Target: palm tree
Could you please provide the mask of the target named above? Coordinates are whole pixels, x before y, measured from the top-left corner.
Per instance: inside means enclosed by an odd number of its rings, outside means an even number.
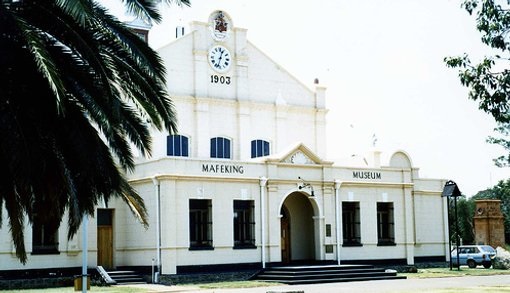
[[[95,205],[116,195],[123,199],[143,225],[147,225],[147,215],[143,200],[128,183],[123,174],[134,169],[132,145],[145,155],[151,153],[150,125],[173,133],[176,129],[176,120],[172,103],[166,91],[165,71],[159,56],[119,21],[93,0],[1,0],[0,9],[0,138],[0,228],[2,217],[1,212],[4,204],[17,257],[23,264],[27,262],[23,230],[26,218],[31,224],[37,214],[37,219],[56,227],[60,225],[65,211],[68,211],[69,238],[73,237],[78,230],[83,214],[94,215]],[[127,9],[139,17],[155,21],[160,20],[156,1],[123,0]],[[176,3],[189,5],[188,0],[181,0]]]

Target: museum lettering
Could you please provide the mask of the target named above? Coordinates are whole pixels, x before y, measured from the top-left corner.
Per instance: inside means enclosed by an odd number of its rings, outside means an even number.
[[[358,179],[381,179],[381,173],[379,172],[360,171],[359,171],[353,171],[353,178]]]
[[[202,164],[202,172],[212,173],[233,174],[243,174],[244,170],[243,166],[238,165],[234,165],[214,164]]]

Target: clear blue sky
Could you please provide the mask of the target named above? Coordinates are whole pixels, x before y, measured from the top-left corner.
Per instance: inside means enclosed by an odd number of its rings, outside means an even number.
[[[362,1],[346,0],[297,1],[285,0],[273,1],[265,0],[193,0],[190,8],[164,7],[164,21],[153,28],[150,34],[150,43],[155,49],[175,39],[175,25],[184,25],[186,29],[191,20],[207,21],[209,14],[216,9],[224,10],[231,16],[235,26],[248,29],[248,39],[310,88],[314,78],[319,78],[321,83],[327,87],[328,127],[328,160],[340,161],[354,154],[363,157],[372,146],[373,133],[377,138],[376,147],[389,156],[393,150],[401,149],[409,153],[414,165],[420,168],[421,177],[453,179],[464,194],[471,195],[495,184],[502,179],[510,178],[510,170],[495,167],[491,159],[505,153],[503,149],[484,142],[496,125],[490,116],[478,110],[475,102],[467,99],[467,89],[461,86],[456,71],[445,67],[443,57],[468,53],[476,59],[488,52],[482,45],[472,17],[460,7],[461,1],[453,0],[366,0]],[[120,0],[101,0],[122,20],[131,20],[119,12],[121,8]]]

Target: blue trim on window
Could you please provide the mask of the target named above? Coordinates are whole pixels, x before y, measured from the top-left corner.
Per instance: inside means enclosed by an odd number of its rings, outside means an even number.
[[[271,153],[270,152],[269,142],[268,142],[264,140],[252,140],[251,143],[251,158],[261,157],[263,156],[267,156]]]
[[[171,135],[167,136],[167,155],[169,156],[173,156],[188,157],[189,155],[189,141],[188,137],[180,135]]]
[[[230,139],[221,137],[213,137],[215,138],[211,138],[210,153],[211,158],[225,158],[230,159],[231,157],[231,143]]]

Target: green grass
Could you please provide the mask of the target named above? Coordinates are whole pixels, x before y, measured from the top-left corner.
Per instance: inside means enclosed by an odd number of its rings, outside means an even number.
[[[473,276],[496,275],[510,275],[510,270],[503,270],[487,269],[480,267],[473,269],[465,267],[461,267],[460,271],[455,268],[451,270],[448,268],[435,268],[419,269],[417,273],[412,273],[398,274],[406,276],[410,279],[417,278],[433,278],[450,277]],[[253,281],[227,281],[225,282],[216,282],[195,284],[179,285],[184,287],[191,286],[203,289],[221,289],[248,288],[283,285],[280,283]],[[435,289],[429,292],[440,293],[456,293],[495,292],[510,293],[510,287],[486,286],[478,287],[455,288],[445,289]],[[148,290],[143,288],[124,286],[104,287],[92,286],[89,292],[141,293],[142,292],[148,292]],[[28,290],[23,290],[23,292],[34,293],[67,293],[75,292],[73,287],[64,287],[62,288],[36,289]],[[12,293],[19,292],[19,290],[0,290],[1,293]]]
[[[146,289],[131,287],[122,286],[110,287],[104,287],[92,286],[88,292],[109,292],[114,293],[112,292],[119,293],[136,293],[147,292]],[[76,292],[80,292],[82,291],[74,291],[74,287],[62,287],[58,288],[36,289],[25,289],[21,292],[36,293],[57,293]],[[17,293],[21,291],[18,289],[16,290],[0,290],[0,292],[5,293]]]
[[[482,267],[475,268],[471,269],[467,267],[463,267],[461,266],[460,270],[454,267],[451,271],[449,268],[435,268],[419,269],[417,273],[405,273],[399,274],[407,277],[411,279],[414,278],[432,278],[449,277],[472,276],[498,275],[510,275],[510,270],[506,270],[486,269]]]
[[[275,282],[250,281],[229,281],[227,282],[220,282],[208,283],[196,284],[199,288],[206,289],[220,289],[241,288],[248,288],[261,287],[274,286],[283,285],[283,284]]]
[[[505,286],[479,286],[477,287],[471,287],[455,288],[433,289],[418,290],[414,289],[409,291],[406,290],[402,291],[395,291],[401,293],[414,293],[418,292],[437,293],[510,293],[510,288]]]
[[[428,288],[427,293],[481,293],[486,293],[484,292],[491,293],[508,293],[510,292],[510,288],[505,286],[479,286],[477,287],[454,288],[438,289],[429,289]],[[405,293],[407,291],[398,291],[401,293]],[[416,291],[409,291],[409,293],[413,293]]]

